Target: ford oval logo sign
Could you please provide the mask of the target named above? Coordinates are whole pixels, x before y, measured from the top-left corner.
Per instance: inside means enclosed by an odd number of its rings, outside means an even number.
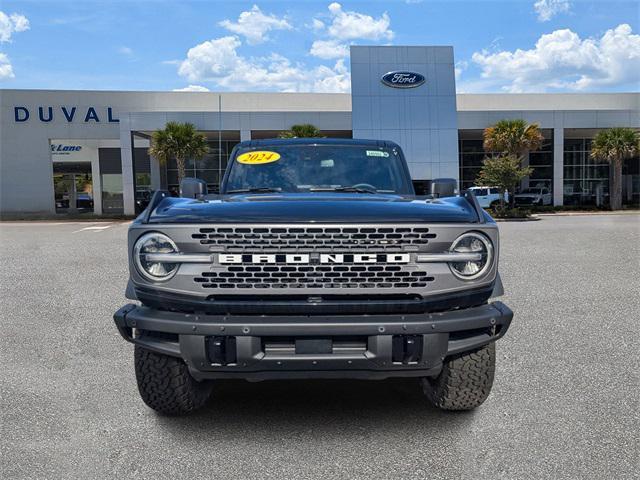
[[[421,74],[415,72],[403,71],[391,71],[382,76],[381,80],[385,85],[396,88],[415,88],[425,83],[425,77]]]

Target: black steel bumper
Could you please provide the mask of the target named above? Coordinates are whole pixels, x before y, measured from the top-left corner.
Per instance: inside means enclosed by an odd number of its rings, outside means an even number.
[[[249,380],[261,380],[277,378],[355,378],[378,379],[396,376],[424,376],[437,375],[446,357],[481,347],[504,336],[511,322],[514,313],[501,301],[471,308],[426,314],[388,315],[292,315],[288,316],[260,315],[205,315],[170,312],[132,304],[122,307],[113,317],[121,335],[128,341],[157,352],[183,358],[195,378],[243,378]],[[163,332],[162,338],[136,334],[142,332]]]

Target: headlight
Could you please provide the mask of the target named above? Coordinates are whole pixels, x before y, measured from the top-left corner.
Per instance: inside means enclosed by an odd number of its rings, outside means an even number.
[[[178,263],[170,263],[149,259],[147,255],[160,254],[168,254],[177,253],[178,249],[174,242],[167,236],[158,232],[151,232],[140,237],[135,244],[133,251],[134,260],[139,273],[147,279],[153,281],[164,281],[170,279],[176,272],[178,268]]]
[[[472,280],[484,275],[491,266],[493,259],[493,247],[491,241],[485,236],[479,233],[470,232],[462,235],[455,240],[449,250],[454,253],[460,253],[479,254],[480,258],[476,260],[449,263],[451,269],[455,276],[464,280]]]

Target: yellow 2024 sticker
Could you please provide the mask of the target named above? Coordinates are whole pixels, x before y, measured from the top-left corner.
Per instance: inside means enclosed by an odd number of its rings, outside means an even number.
[[[241,164],[254,165],[265,164],[277,161],[282,157],[277,152],[269,151],[253,151],[251,152],[247,152],[240,155],[235,159]]]

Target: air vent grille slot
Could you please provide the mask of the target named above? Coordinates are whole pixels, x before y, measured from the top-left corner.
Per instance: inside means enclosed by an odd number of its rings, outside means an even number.
[[[425,271],[406,266],[359,265],[253,265],[251,266],[228,266],[225,270],[216,272],[211,271],[202,273],[199,277],[194,278],[195,282],[208,289],[325,289],[399,289],[424,288],[435,279]]]
[[[190,236],[204,245],[214,246],[229,252],[295,252],[312,250],[318,252],[337,251],[341,252],[354,251],[399,251],[414,250],[427,244],[436,237],[436,233],[431,233],[427,227],[218,227],[216,228],[201,228]]]

